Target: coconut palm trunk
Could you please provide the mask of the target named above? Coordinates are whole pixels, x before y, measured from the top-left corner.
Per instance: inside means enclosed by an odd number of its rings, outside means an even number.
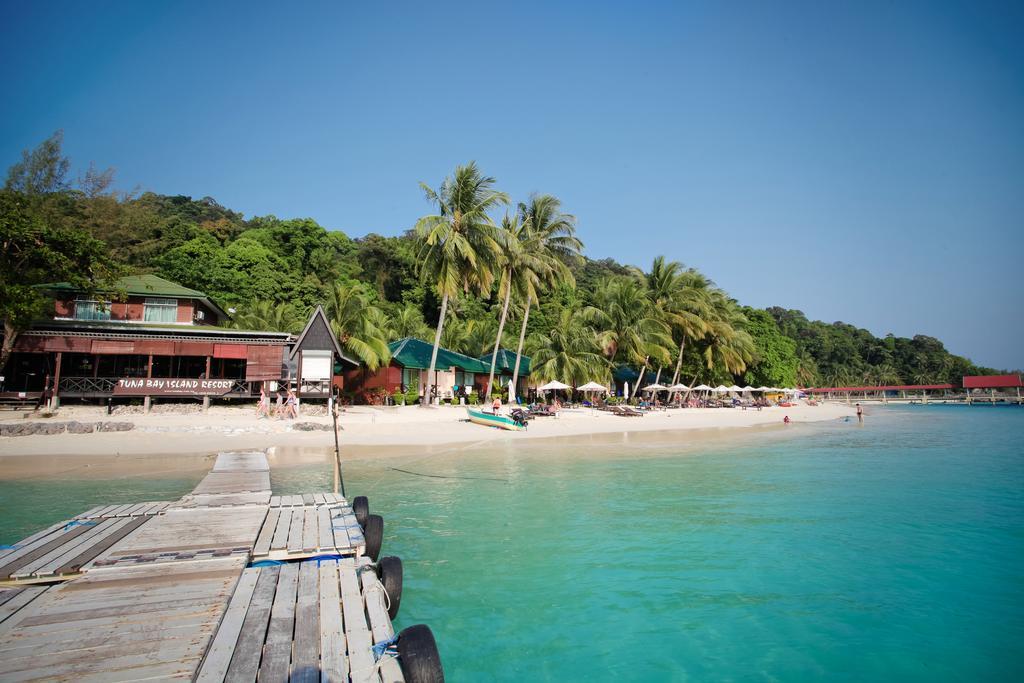
[[[487,388],[487,399],[489,402],[491,398],[495,371],[497,354],[499,349],[506,320],[511,297],[511,272],[508,275],[508,286],[497,333],[496,341],[492,355],[489,378]]]
[[[677,384],[680,378],[683,355],[685,348],[686,337],[684,335],[681,342],[676,367],[673,375],[672,384],[673,385]],[[674,392],[672,396],[675,397],[679,392]]]
[[[644,376],[647,370],[648,366],[649,357],[650,356],[646,357],[643,365],[640,370],[640,373],[637,379],[636,385],[633,390],[630,400],[634,399],[637,395]]]
[[[514,391],[518,391],[520,361],[525,338],[531,303],[528,298],[521,327],[521,331],[518,343],[515,362],[513,371],[512,380],[514,384]],[[513,398],[510,394],[510,402]]]
[[[448,294],[444,294],[442,300],[442,304],[433,346],[430,365],[427,378],[427,383],[421,405],[426,405],[430,404],[433,391],[436,384],[435,366],[447,308],[449,298]]]

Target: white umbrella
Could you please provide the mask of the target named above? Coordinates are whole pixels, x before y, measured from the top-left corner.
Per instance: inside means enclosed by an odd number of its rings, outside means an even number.
[[[728,391],[735,392],[739,392],[743,390],[735,384],[728,387]]]
[[[713,388],[707,385],[703,384],[702,384],[693,388],[693,390],[698,391],[709,391],[713,390]]]
[[[538,388],[539,391],[562,390],[567,390],[573,388],[566,384],[562,383],[558,381],[552,381],[546,384],[545,384]]]
[[[682,391],[688,391],[689,389],[688,385],[683,384],[679,383],[668,387],[668,390],[673,392]],[[695,387],[695,389],[700,389],[700,387]]]
[[[718,393],[724,393],[729,391],[729,389],[723,385],[720,385],[711,390]]]
[[[625,380],[624,385],[623,396],[627,398],[628,398],[630,394],[629,389],[629,382]]]
[[[658,383],[654,383],[644,387],[643,388],[644,391],[661,391],[669,388]]]
[[[586,392],[597,391],[608,393],[608,388],[598,383],[594,382],[590,382],[577,388],[580,391]]]
[[[744,387],[743,386],[742,391],[746,392],[749,391],[754,391],[756,390],[752,387],[748,385]]]
[[[767,387],[763,386],[756,388],[756,391],[763,392],[764,392],[771,390]]]

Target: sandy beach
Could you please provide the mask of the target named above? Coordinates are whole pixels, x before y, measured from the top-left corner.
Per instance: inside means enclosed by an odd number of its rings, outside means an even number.
[[[724,435],[743,428],[782,426],[785,415],[794,423],[835,420],[854,415],[854,409],[844,404],[827,403],[815,406],[774,407],[761,410],[717,409],[695,409],[656,411],[640,417],[622,417],[588,409],[563,410],[558,417],[534,418],[525,432],[510,432],[468,423],[465,410],[456,407],[420,408],[416,406],[375,408],[364,406],[351,407],[341,415],[339,434],[344,456],[350,458],[408,454],[418,448],[456,444],[502,442],[676,430],[700,430]],[[300,416],[298,420],[257,419],[250,407],[212,407],[207,414],[140,414],[107,416],[101,407],[67,406],[46,421],[90,421],[115,420],[135,423],[132,431],[123,432],[0,437],[0,477],[12,478],[40,468],[28,456],[32,456],[88,456],[100,466],[109,457],[124,466],[127,458],[159,457],[169,469],[209,466],[196,460],[221,450],[275,447],[312,448],[334,447],[331,431],[295,431],[294,424],[306,421],[329,426],[329,416]],[[13,412],[0,416],[2,423],[36,418]]]

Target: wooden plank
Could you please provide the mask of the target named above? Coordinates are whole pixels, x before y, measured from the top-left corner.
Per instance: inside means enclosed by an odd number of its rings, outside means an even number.
[[[207,551],[238,548],[252,548],[267,512],[263,507],[237,507],[228,508],[172,510],[162,515],[150,518],[147,524],[96,559],[96,564],[120,558],[165,553]]]
[[[103,516],[106,517],[116,517],[122,515],[129,507],[134,507],[135,503],[129,503],[125,504],[119,505],[105,513]]]
[[[315,683],[319,681],[320,658],[319,605],[319,574],[316,561],[308,561],[299,563],[299,575],[295,614],[294,639],[290,680],[294,682]]]
[[[301,542],[302,550],[306,552],[312,552],[317,549],[318,541],[318,528],[316,510],[312,507],[307,507],[303,509],[304,518],[303,529],[303,536]]]
[[[317,504],[322,504],[326,502],[323,493],[317,493],[312,495],[314,495],[314,502]]]
[[[269,466],[265,453],[258,451],[251,452],[223,452],[218,455],[212,470],[214,472],[220,472],[243,471],[249,472],[260,471],[269,471]]]
[[[375,662],[372,652],[371,634],[367,627],[363,601],[356,576],[354,562],[350,557],[338,560],[342,608],[349,659],[350,673],[353,680],[362,680],[379,681],[379,677],[375,673]]]
[[[20,550],[22,550],[38,542],[50,534],[63,528],[68,523],[62,521],[33,534],[26,538],[11,545],[11,547],[0,550],[0,561],[4,561],[6,557]]]
[[[205,494],[238,493],[270,491],[270,483],[269,472],[210,472],[193,490],[192,494]]]
[[[22,589],[15,595],[0,605],[0,624],[6,621],[48,589],[48,586],[29,586]]]
[[[282,509],[274,535],[271,544],[271,549],[281,549],[287,547],[287,541],[290,527],[292,523],[292,509]]]
[[[52,569],[53,575],[60,575],[77,571],[131,533],[140,526],[148,521],[150,517],[136,517],[126,524],[76,555],[64,561],[64,563]]]
[[[304,508],[297,507],[292,509],[292,521],[289,533],[287,546],[289,553],[300,553],[303,549],[305,514]]]
[[[288,679],[292,649],[296,604],[297,585],[299,566],[294,563],[282,565],[275,595],[258,678],[265,681],[284,681]]]
[[[332,511],[331,522],[334,539],[334,544],[337,549],[349,549],[352,545],[348,534],[347,523],[343,516],[337,514]]]
[[[219,683],[224,680],[231,662],[260,574],[260,568],[247,568],[243,572],[236,586],[230,602],[205,657],[196,680],[199,683]]]
[[[348,681],[348,661],[346,655],[347,648],[342,621],[338,564],[336,560],[319,562],[320,585],[319,590],[320,610],[319,608],[321,668],[323,682]]]
[[[87,547],[96,540],[100,540],[132,520],[129,518],[116,518],[99,521],[95,526],[88,527],[86,532],[69,540],[31,562],[23,565],[11,574],[12,578],[22,578],[30,576],[40,569],[48,566],[55,562],[54,566],[59,566],[66,558],[79,554],[83,547]]]
[[[266,555],[270,551],[271,544],[281,512],[279,509],[269,509],[259,535],[254,546],[253,553],[256,556]]]
[[[100,505],[92,508],[78,515],[76,515],[74,519],[90,519],[97,512],[105,507],[104,505]]]
[[[317,514],[318,541],[317,543],[318,547],[321,551],[330,549],[333,550],[335,546],[332,524],[329,511],[326,507],[321,506],[316,508]]]
[[[76,537],[90,531],[91,525],[78,525],[65,532],[57,532],[41,539],[39,543],[11,554],[5,558],[6,562],[0,566],[0,579],[9,578],[12,572],[46,554]]]
[[[367,558],[361,557],[356,560],[357,571],[362,590],[364,602],[374,644],[390,641],[395,633],[387,609],[388,596],[378,578],[371,561]],[[383,660],[378,662],[379,672],[383,683],[404,683],[404,677],[400,665],[394,656],[385,653]]]
[[[253,682],[257,674],[278,581],[280,566],[262,567],[257,582],[227,673],[223,679],[227,682]]]
[[[270,507],[280,507],[281,503],[281,496],[276,495],[272,496],[269,502]]]
[[[307,506],[309,505],[313,505],[315,502],[313,494],[302,494],[302,498],[303,504]]]

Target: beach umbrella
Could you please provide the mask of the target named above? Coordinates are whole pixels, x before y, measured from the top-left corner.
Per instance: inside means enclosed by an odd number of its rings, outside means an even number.
[[[768,387],[762,386],[754,390],[761,392],[765,392],[770,390]]]
[[[729,391],[729,389],[723,385],[720,385],[711,390],[717,393],[725,393]]]
[[[746,392],[750,391],[754,391],[756,390],[752,387],[748,385],[744,387],[743,386],[742,391]]]
[[[743,390],[735,384],[730,386],[727,390],[733,392],[739,392]]]
[[[628,398],[630,394],[629,389],[629,383],[630,382],[626,381],[624,383],[624,387],[623,396]]]
[[[598,391],[606,393],[610,393],[609,392],[608,388],[596,382],[590,382],[577,388],[579,391],[588,392]]]
[[[680,383],[669,386],[667,390],[675,392],[682,391],[687,391],[690,389],[687,385]],[[701,389],[701,387],[695,387],[694,390]]]
[[[693,388],[693,390],[698,391],[710,391],[714,390],[710,386],[703,384],[702,384]]]
[[[566,384],[562,383],[558,381],[552,381],[546,384],[545,384],[537,389],[544,392],[552,390],[568,390],[572,388],[572,387]]]
[[[644,387],[643,388],[644,391],[661,391],[669,388],[658,383],[654,383]]]

